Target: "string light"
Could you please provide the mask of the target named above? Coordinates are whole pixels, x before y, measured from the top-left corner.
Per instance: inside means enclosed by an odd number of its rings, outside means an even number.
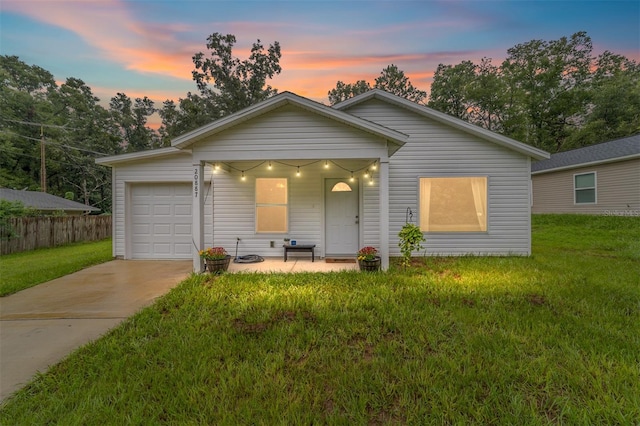
[[[354,180],[354,178],[353,171],[351,171],[351,175],[350,180],[352,183]]]
[[[324,168],[327,169],[329,168],[329,165],[328,160],[325,160],[325,163]]]
[[[364,176],[365,178],[369,178],[370,175],[369,170],[368,168],[365,172]]]
[[[374,183],[373,177],[372,175],[369,181],[369,185],[372,186]]]
[[[243,169],[241,177],[242,182],[243,181],[247,180],[246,179],[245,173]]]
[[[268,164],[268,169],[271,170],[272,170],[272,164],[270,160]]]
[[[297,166],[297,171],[296,176],[298,176],[298,178],[301,174],[300,170],[300,166]]]
[[[377,160],[376,160],[371,167],[371,169],[375,171],[377,168]]]

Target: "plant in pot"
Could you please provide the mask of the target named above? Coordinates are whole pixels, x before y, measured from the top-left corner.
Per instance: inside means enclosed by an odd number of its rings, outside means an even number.
[[[200,257],[205,261],[206,269],[208,271],[211,273],[220,273],[226,271],[228,268],[231,258],[223,247],[210,247],[199,252]]]
[[[360,249],[357,254],[357,257],[360,270],[367,271],[379,271],[381,264],[381,258],[377,254],[377,249],[371,246],[367,246]]]
[[[402,265],[406,267],[410,266],[412,252],[423,249],[421,243],[426,241],[426,240],[422,232],[418,226],[412,223],[407,223],[402,228],[398,235],[400,240],[398,245],[399,245],[402,255]]]

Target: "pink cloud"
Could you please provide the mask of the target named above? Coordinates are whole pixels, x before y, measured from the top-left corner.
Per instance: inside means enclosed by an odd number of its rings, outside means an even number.
[[[175,33],[189,30],[187,26],[178,24],[158,25],[148,25],[137,21],[128,9],[126,3],[120,0],[106,0],[98,2],[73,2],[73,13],[56,2],[38,2],[37,7],[27,1],[9,1],[2,3],[5,10],[21,14],[42,22],[69,30],[77,35],[111,61],[122,64],[127,69],[145,73],[155,73],[190,80],[193,67],[191,57],[196,47],[185,45],[184,41],[176,39]]]

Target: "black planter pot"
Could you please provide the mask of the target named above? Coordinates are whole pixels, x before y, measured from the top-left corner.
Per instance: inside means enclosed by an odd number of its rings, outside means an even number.
[[[379,271],[381,267],[381,259],[378,255],[372,260],[358,260],[358,264],[361,271]]]
[[[206,270],[210,273],[218,274],[227,271],[231,260],[232,256],[228,255],[223,259],[215,259],[213,260],[209,259],[205,259]]]

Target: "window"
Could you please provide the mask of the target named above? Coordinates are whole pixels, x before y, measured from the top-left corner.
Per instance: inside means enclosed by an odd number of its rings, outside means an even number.
[[[592,173],[578,174],[574,175],[574,180],[575,204],[592,204],[596,203],[596,176],[595,172],[590,172]]]
[[[425,232],[487,232],[487,177],[448,177],[446,178],[420,178],[420,229]]]
[[[258,178],[256,181],[256,233],[284,233],[288,232],[288,209],[287,178]]]

